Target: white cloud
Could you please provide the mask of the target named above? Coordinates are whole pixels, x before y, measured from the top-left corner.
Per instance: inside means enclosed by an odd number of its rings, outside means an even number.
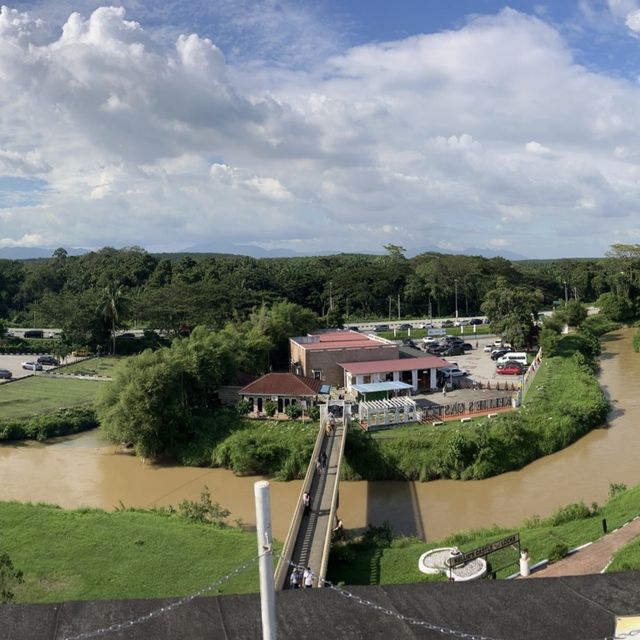
[[[146,245],[176,248],[208,241],[343,250],[377,249],[391,238],[409,248],[435,243],[434,230],[440,247],[493,246],[509,231],[510,244],[532,255],[599,254],[615,239],[601,219],[616,214],[618,235],[636,217],[640,191],[640,170],[634,150],[640,146],[640,87],[578,66],[559,32],[541,20],[512,10],[473,19],[461,29],[351,48],[308,68],[289,69],[263,61],[239,64],[244,55],[202,35],[187,33],[160,40],[121,8],[103,7],[88,15],[71,14],[60,31],[26,14],[4,9],[0,15],[0,212],[4,175],[44,180],[49,186],[39,202],[10,203],[13,216],[0,216],[0,238],[17,243],[37,232],[46,246]],[[258,19],[246,1],[238,13],[227,5],[226,17],[247,24]],[[574,223],[579,211],[582,240],[573,246],[573,235],[552,231]],[[276,47],[276,17],[261,3],[271,22],[263,37]],[[287,4],[292,23],[295,6]]]

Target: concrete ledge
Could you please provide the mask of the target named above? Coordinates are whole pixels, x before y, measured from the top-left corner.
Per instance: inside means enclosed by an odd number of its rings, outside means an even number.
[[[461,418],[460,421],[461,423],[470,422],[471,420],[471,418],[467,417],[465,418]]]

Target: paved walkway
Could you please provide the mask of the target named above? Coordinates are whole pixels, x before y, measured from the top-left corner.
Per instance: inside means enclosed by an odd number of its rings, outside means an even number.
[[[539,578],[583,575],[600,573],[607,565],[615,552],[632,540],[640,535],[640,518],[636,518],[625,526],[604,536],[588,547],[572,555],[550,565],[546,568],[532,573],[530,577]]]

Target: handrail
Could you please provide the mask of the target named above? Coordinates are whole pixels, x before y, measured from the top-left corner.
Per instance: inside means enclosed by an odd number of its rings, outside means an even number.
[[[325,435],[325,425],[321,419],[320,424],[310,463],[307,470],[295,508],[294,515],[292,519],[274,575],[275,590],[283,590],[290,561],[295,545],[297,535],[303,515],[302,494],[310,491],[315,472],[315,466],[314,461],[318,459]]]
[[[318,586],[320,587],[324,586],[324,579],[326,575],[330,552],[333,526],[332,525],[336,517],[338,497],[339,477],[340,470],[345,447],[347,432],[351,422],[351,417],[349,412],[343,411],[343,430],[341,444],[338,458],[336,466],[336,475],[331,503],[329,518],[329,523],[326,534],[320,568]]]

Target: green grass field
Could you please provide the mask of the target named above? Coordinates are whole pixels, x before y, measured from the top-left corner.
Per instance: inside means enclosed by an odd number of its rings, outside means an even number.
[[[103,357],[98,357],[80,361],[63,367],[59,369],[59,373],[68,374],[95,375],[100,376],[111,377],[116,366],[124,360],[124,357],[118,357],[107,356]]]
[[[24,572],[25,583],[14,588],[15,602],[56,602],[71,600],[166,597],[191,594],[213,582],[257,555],[255,535],[234,529],[217,529],[210,525],[194,524],[177,517],[170,517],[159,514],[122,511],[110,513],[93,509],[66,511],[52,506],[0,502],[0,551],[8,553],[16,569]],[[259,591],[257,562],[249,569],[210,593],[243,593]]]
[[[52,378],[41,376],[34,376],[0,386],[0,416],[8,418],[27,416],[46,413],[87,403],[92,403],[95,399],[99,389],[105,383],[98,381]]]
[[[612,498],[591,517],[576,520],[553,526],[550,518],[542,520],[534,516],[518,527],[485,529],[458,533],[441,540],[427,543],[414,538],[397,538],[386,548],[355,546],[350,553],[348,545],[344,550],[334,549],[330,561],[328,579],[334,582],[343,582],[347,584],[396,584],[442,580],[447,578],[439,576],[427,576],[418,570],[418,558],[427,550],[440,547],[455,546],[466,552],[515,532],[520,532],[521,547],[528,549],[532,564],[549,557],[555,545],[564,544],[570,549],[598,539],[603,535],[602,519],[606,518],[609,531],[620,526],[640,513],[640,484]],[[640,570],[640,540],[636,540],[617,553],[607,571]],[[490,560],[500,579],[518,571],[517,553],[510,548],[491,555]]]

